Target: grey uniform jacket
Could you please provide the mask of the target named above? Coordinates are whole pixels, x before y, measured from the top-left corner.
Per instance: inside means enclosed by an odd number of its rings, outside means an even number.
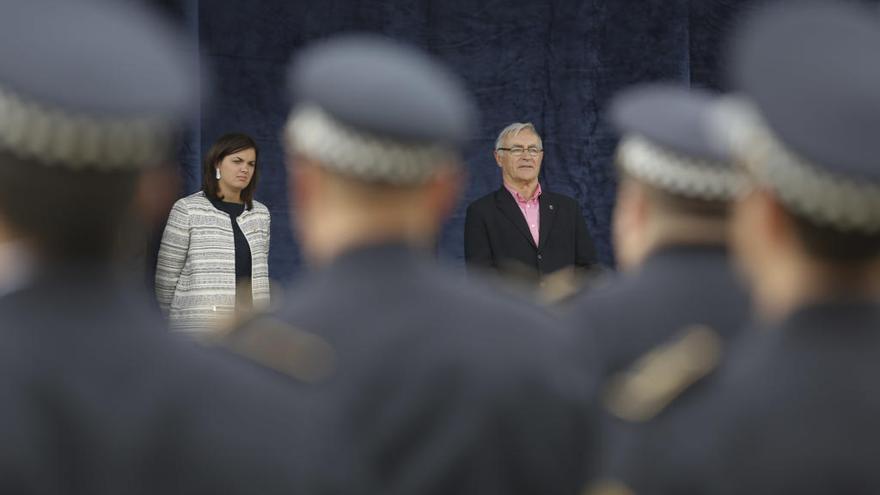
[[[147,307],[147,294],[136,294],[111,279],[106,269],[53,267],[51,272],[0,299],[0,439],[0,493],[88,493],[92,494],[187,493],[191,494],[240,493],[309,493],[299,484],[304,481],[303,471],[313,453],[303,435],[308,434],[307,415],[296,388],[234,356],[208,350],[167,331],[160,317]]]
[[[724,342],[735,341],[750,319],[750,306],[748,296],[735,273],[726,249],[722,246],[678,245],[663,248],[649,256],[637,271],[626,275],[604,287],[587,293],[573,304],[571,320],[575,330],[575,344],[589,372],[597,372],[603,379],[603,392],[607,392],[615,379],[623,372],[632,373],[638,370],[642,359],[663,345],[675,342],[686,332],[699,328],[709,328]],[[641,436],[652,427],[652,421],[646,419],[640,422],[621,418],[614,414],[604,414],[602,423],[603,445],[603,475],[615,477]],[[699,386],[694,385],[687,394],[698,393]]]
[[[270,339],[280,322],[325,339],[336,352],[336,371],[321,393],[326,423],[373,478],[367,493],[436,495],[451,494],[563,495],[579,493],[591,441],[591,411],[586,401],[587,393],[571,361],[566,358],[568,348],[554,319],[526,303],[494,295],[488,287],[475,288],[403,246],[390,244],[352,250],[293,289],[278,315],[256,320],[232,337],[259,340],[261,333]]]
[[[170,213],[159,249],[155,280],[155,289],[160,308],[169,318],[172,329],[194,331],[208,327],[234,311],[236,283],[235,274],[235,248],[232,225],[228,214],[215,208],[207,198],[202,190],[176,202]],[[270,287],[268,275],[268,259],[270,240],[270,217],[268,208],[254,200],[252,210],[246,210],[238,217],[237,221],[250,246],[252,257],[252,295],[255,310],[267,306],[270,298]]]

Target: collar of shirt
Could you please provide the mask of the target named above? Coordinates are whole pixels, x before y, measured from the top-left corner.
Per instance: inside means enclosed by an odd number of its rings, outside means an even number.
[[[538,183],[534,193],[531,198],[525,198],[517,191],[510,186],[506,183],[504,183],[504,187],[508,190],[517,202],[521,204],[524,204],[537,201],[539,197],[542,193],[542,189],[540,183]]]
[[[511,193],[524,217],[536,247],[539,243],[540,218],[539,207],[539,203],[538,199],[541,194],[541,188],[539,183],[531,199],[524,199],[521,195],[506,184],[505,185],[506,189]]]

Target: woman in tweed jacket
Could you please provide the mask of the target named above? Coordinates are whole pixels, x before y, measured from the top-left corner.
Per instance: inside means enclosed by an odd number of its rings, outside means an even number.
[[[227,134],[217,140],[207,154],[203,166],[203,190],[176,201],[171,211],[161,242],[156,269],[155,288],[160,307],[168,317],[172,329],[196,333],[212,329],[232,318],[235,312],[263,308],[269,303],[268,257],[270,241],[270,215],[266,206],[252,199],[258,176],[257,156],[258,149],[253,139],[243,134]]]

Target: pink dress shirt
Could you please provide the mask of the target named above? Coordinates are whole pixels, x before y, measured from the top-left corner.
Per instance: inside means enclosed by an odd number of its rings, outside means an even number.
[[[538,198],[543,193],[539,182],[532,197],[527,199],[522,197],[517,191],[509,186],[505,182],[504,187],[511,193],[524,216],[536,246],[539,245],[539,233],[540,221],[539,202]]]

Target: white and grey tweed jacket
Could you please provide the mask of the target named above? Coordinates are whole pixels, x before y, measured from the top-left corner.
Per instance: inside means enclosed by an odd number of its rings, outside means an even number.
[[[177,201],[172,208],[163,235],[158,255],[155,283],[156,294],[160,308],[169,317],[171,329],[192,332],[209,330],[222,320],[231,316],[234,310],[236,285],[235,268],[235,246],[230,216],[214,207],[202,190]],[[268,306],[270,295],[268,272],[268,257],[270,242],[270,214],[265,205],[253,200],[253,208],[245,211],[236,219],[249,244],[252,257],[252,291],[254,310]]]

